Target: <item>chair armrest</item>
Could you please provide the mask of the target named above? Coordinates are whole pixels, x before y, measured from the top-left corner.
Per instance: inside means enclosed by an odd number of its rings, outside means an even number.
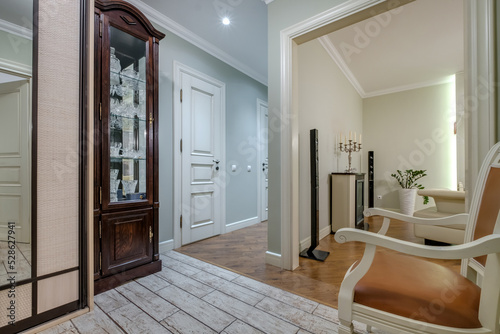
[[[397,239],[383,235],[361,230],[350,228],[340,228],[335,235],[335,240],[340,243],[352,241],[358,241],[375,246],[378,246],[390,249],[403,253],[416,256],[439,259],[459,259],[470,258],[485,255],[492,253],[500,253],[500,234],[495,234],[489,235],[465,244],[453,246],[427,246]]]
[[[451,216],[444,217],[438,218],[423,218],[411,216],[388,210],[377,208],[369,208],[364,211],[365,217],[369,217],[375,215],[383,216],[388,218],[401,220],[407,222],[418,224],[429,225],[452,225],[461,224],[465,225],[467,223],[468,215],[467,213],[456,214]]]

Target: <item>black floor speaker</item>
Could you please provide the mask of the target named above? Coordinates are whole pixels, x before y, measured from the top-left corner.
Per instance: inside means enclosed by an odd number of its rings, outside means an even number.
[[[311,246],[307,249],[301,252],[299,256],[320,261],[324,261],[328,256],[329,252],[314,249],[319,245],[319,162],[318,139],[318,130],[313,128],[310,132],[310,166],[311,176],[310,174],[311,182]]]
[[[373,206],[374,208],[374,151],[368,151],[368,207],[372,208]]]

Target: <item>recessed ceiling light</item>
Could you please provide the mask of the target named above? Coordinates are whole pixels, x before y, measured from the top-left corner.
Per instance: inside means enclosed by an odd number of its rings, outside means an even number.
[[[230,23],[230,22],[229,18],[225,17],[222,19],[222,23],[225,25],[229,25]]]

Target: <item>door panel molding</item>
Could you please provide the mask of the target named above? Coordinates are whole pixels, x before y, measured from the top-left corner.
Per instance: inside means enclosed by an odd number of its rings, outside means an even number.
[[[182,74],[186,74],[220,88],[221,122],[220,128],[221,142],[221,150],[220,154],[223,167],[226,160],[226,140],[225,133],[226,126],[225,83],[211,77],[197,70],[183,64],[177,61],[173,61],[173,68],[174,77],[173,86],[173,97],[174,101],[173,110],[173,129],[174,147],[173,160],[174,158],[173,183],[174,188],[173,195],[173,209],[174,239],[174,249],[180,247],[182,243],[182,231],[180,226],[182,211],[182,156],[181,151],[182,121],[182,117],[181,113],[182,109],[181,99],[182,79]],[[221,234],[225,233],[226,201],[226,194],[224,184],[221,184],[221,210],[220,214],[221,226]],[[220,179],[222,183],[228,178],[221,174]],[[185,145],[182,149],[187,153],[188,149]],[[226,173],[226,169],[222,168],[221,173]],[[192,171],[187,172],[192,174]]]

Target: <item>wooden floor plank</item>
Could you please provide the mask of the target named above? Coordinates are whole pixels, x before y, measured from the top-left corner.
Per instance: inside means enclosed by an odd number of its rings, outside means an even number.
[[[95,306],[93,311],[71,320],[80,333],[108,333],[125,334],[103,311],[97,306]]]
[[[177,334],[192,333],[216,334],[216,332],[210,328],[181,310],[163,320],[161,324],[165,327],[171,332]]]
[[[300,328],[268,313],[255,308],[232,297],[218,291],[215,291],[204,297],[203,300],[228,313],[244,322],[251,324],[263,332],[276,334],[281,333],[285,334],[296,333]]]
[[[173,306],[173,305],[149,290],[135,281],[132,281],[116,288],[116,290],[157,321],[159,322],[178,311],[177,307]]]
[[[249,227],[195,243],[181,247],[176,251],[222,267],[284,290],[289,291],[332,307],[337,308],[338,289],[348,268],[356,261],[360,259],[364,250],[364,244],[356,242],[339,244],[333,239],[335,235],[331,234],[321,240],[317,249],[331,252],[330,256],[323,262],[308,259],[300,258],[299,267],[293,271],[283,270],[279,268],[265,263],[265,253],[267,249],[267,223],[260,223]],[[423,240],[414,236],[412,224],[393,220],[387,236],[418,243],[423,243]],[[365,219],[370,226],[370,231],[378,231],[382,224],[382,217],[369,217]],[[442,264],[458,272],[460,271],[460,260],[431,260],[437,263]]]
[[[133,303],[129,303],[129,304],[121,307],[113,311],[108,314],[126,333],[144,333],[167,334],[171,332],[161,325],[147,314],[139,308]]]
[[[158,291],[157,294],[165,299],[194,318],[218,332],[220,332],[232,323],[235,319],[234,317],[218,308],[205,301],[194,296],[188,292],[181,289],[173,285],[170,286]]]

